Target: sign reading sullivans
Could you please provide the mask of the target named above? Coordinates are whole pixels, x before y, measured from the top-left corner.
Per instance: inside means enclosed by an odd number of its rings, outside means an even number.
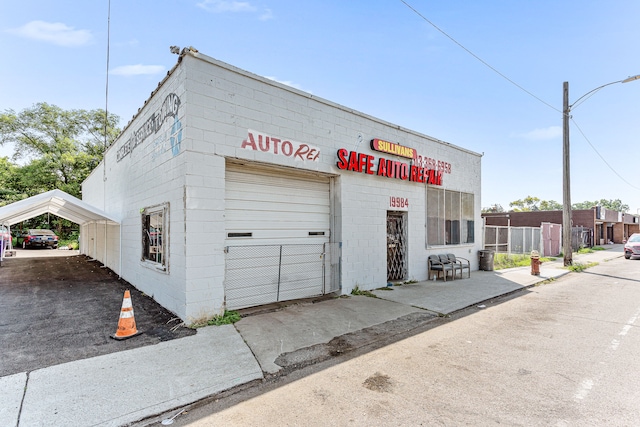
[[[417,151],[413,148],[408,147],[395,143],[379,139],[371,139],[371,147],[373,150],[402,157],[413,159],[417,159]]]
[[[338,150],[337,154],[338,158],[337,167],[342,170],[364,173],[370,175],[375,175],[393,179],[396,179],[442,186],[442,172],[434,169],[430,169],[398,161],[381,158],[378,159],[374,156],[354,151],[349,151],[343,148]]]

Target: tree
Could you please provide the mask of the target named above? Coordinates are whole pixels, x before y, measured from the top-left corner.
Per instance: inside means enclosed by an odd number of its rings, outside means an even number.
[[[544,200],[540,202],[540,206],[539,207],[541,211],[561,210],[563,209],[563,205],[553,200],[549,200],[549,201]]]
[[[630,208],[627,204],[622,203],[620,199],[613,200],[599,199],[601,200],[592,202],[588,201],[577,203],[572,205],[572,209],[590,209],[596,206],[600,206],[609,209],[620,212],[628,212]]]
[[[498,213],[505,212],[504,208],[499,204],[493,204],[493,205],[487,208],[483,208],[482,211],[482,213]]]
[[[120,118],[114,114],[105,115],[104,110],[64,110],[56,106],[45,103],[39,103],[16,114],[12,109],[0,114],[0,146],[12,141],[15,145],[14,160],[29,158],[30,162],[19,170],[20,177],[16,180],[14,190],[30,195],[54,189],[59,189],[81,198],[81,183],[102,159],[104,152],[113,142],[120,132],[117,126]]]
[[[18,167],[10,162],[7,157],[0,157],[0,206],[3,206],[25,198],[26,196],[17,189],[15,185],[19,175],[17,173]]]
[[[530,196],[528,196],[521,200],[517,200],[510,203],[510,206],[514,212],[535,211],[540,210],[539,206],[540,200],[539,198]]]

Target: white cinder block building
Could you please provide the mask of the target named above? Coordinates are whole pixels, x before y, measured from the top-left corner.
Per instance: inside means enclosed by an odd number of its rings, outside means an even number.
[[[83,200],[119,220],[120,225],[98,221],[81,226],[81,252],[104,263],[126,280],[187,321],[233,309],[336,292],[348,294],[355,288],[374,289],[393,281],[428,280],[427,257],[431,254],[450,253],[469,259],[476,270],[481,242],[481,155],[392,124],[217,61],[192,49],[184,49],[175,65],[106,154],[103,161],[83,184]]]

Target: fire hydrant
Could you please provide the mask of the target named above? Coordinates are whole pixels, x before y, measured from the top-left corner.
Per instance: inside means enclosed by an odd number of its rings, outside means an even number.
[[[540,274],[540,261],[539,252],[535,250],[534,249],[531,253],[531,274],[534,275],[539,276]]]

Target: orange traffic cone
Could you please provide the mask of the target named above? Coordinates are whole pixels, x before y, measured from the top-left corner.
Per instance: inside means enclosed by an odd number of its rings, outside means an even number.
[[[125,290],[120,316],[116,333],[110,337],[117,340],[123,340],[141,334],[137,329],[136,326],[131,298],[129,290]]]

